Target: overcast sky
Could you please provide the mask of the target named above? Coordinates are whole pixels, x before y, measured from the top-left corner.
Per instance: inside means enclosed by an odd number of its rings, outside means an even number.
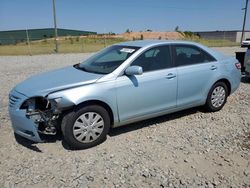
[[[245,0],[56,0],[58,27],[60,28],[84,30],[97,31],[98,33],[109,32],[121,33],[129,29],[135,31],[143,31],[149,29],[156,31],[172,31],[177,25],[182,30],[198,31],[215,30],[238,30],[242,29],[243,15],[244,11],[242,9],[245,5]],[[0,0],[0,30],[6,30],[32,28],[44,28],[53,27],[53,23],[52,0]],[[246,29],[250,30],[250,9],[247,16]]]

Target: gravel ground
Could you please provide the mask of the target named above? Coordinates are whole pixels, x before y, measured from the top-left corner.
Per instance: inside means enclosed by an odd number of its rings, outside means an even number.
[[[9,57],[5,56],[0,57],[0,77],[1,81],[0,100],[0,187],[131,187],[250,187],[250,87],[250,83],[243,81],[237,92],[230,96],[226,105],[220,112],[212,113],[204,113],[200,108],[196,108],[152,119],[111,130],[107,140],[98,146],[87,150],[73,151],[69,150],[66,144],[60,140],[60,137],[53,139],[46,143],[33,143],[19,138],[15,139],[7,111],[8,101],[8,93],[13,86],[31,75],[48,70],[77,63],[91,54],[60,54],[58,55],[18,56]],[[234,55],[236,48],[215,48],[226,54]]]

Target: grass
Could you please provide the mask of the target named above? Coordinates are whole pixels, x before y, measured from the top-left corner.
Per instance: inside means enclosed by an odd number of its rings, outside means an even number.
[[[210,47],[225,47],[240,46],[240,43],[234,42],[229,40],[225,38],[226,39],[207,39],[201,38],[192,32],[188,31],[183,31],[185,32],[179,31],[178,31],[184,38],[184,40],[187,40],[203,44],[204,45]]]
[[[70,37],[61,38],[58,42],[59,46],[59,53],[77,53],[90,52],[94,52],[98,51],[106,46],[108,46],[119,42],[126,41],[121,38],[107,38],[106,40],[102,38],[88,38]],[[46,39],[48,40],[34,41],[30,42],[30,47],[25,43],[19,43],[15,45],[4,45],[0,46],[0,55],[29,55],[46,54],[50,54],[54,53],[55,45],[53,39]],[[184,40],[188,40],[200,43],[210,47],[216,47],[235,46],[239,46],[239,43],[234,42],[227,40],[211,40],[203,39],[196,37],[185,37]]]
[[[123,39],[119,38],[107,38],[106,40],[98,38],[82,38],[72,37],[68,37],[58,41],[59,51],[59,53],[76,53],[91,52],[95,52],[107,46],[120,42],[124,41]],[[21,43],[14,45],[4,45],[0,46],[0,55],[26,55],[47,54],[51,54],[56,52],[54,51],[55,47],[54,40],[48,39],[46,40],[36,41],[32,41],[30,44],[30,49],[29,46],[25,43]]]
[[[220,40],[222,39],[218,40],[217,39],[215,40],[210,40],[198,38],[199,39],[192,39],[186,38],[186,40],[189,40],[200,43],[206,46],[211,47],[225,47],[240,46],[240,43],[235,42],[228,40]]]

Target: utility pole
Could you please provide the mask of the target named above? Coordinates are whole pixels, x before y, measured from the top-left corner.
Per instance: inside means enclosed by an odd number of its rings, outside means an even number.
[[[241,38],[241,44],[242,42],[244,37],[245,27],[246,19],[248,4],[248,0],[246,0],[245,8],[241,9],[244,10],[245,10],[243,24]]]
[[[106,29],[104,27],[104,47],[106,47],[107,46],[106,41]]]
[[[29,38],[28,29],[26,27],[26,35],[27,43],[29,51],[29,55],[31,55],[30,41]]]
[[[53,0],[53,9],[54,23],[55,37],[55,52],[58,53],[58,39],[57,28],[56,17],[56,13],[55,0]]]

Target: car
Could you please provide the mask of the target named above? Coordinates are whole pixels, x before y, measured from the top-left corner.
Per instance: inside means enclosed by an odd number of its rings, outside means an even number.
[[[37,142],[44,142],[44,135],[53,135],[61,130],[63,138],[72,149],[83,149],[95,146],[101,143],[105,140],[110,129],[116,127],[198,106],[205,106],[208,111],[215,112],[221,110],[230,95],[239,87],[241,76],[241,65],[235,58],[225,56],[216,51],[197,43],[185,41],[155,40],[141,40],[124,42],[107,47],[81,63],[31,77],[15,86],[9,94],[9,113],[15,134]]]
[[[245,72],[245,76],[250,79],[250,44],[249,46],[246,52],[245,51],[244,62]]]
[[[246,40],[242,41],[241,46],[242,47],[250,47],[250,38],[246,38]]]

